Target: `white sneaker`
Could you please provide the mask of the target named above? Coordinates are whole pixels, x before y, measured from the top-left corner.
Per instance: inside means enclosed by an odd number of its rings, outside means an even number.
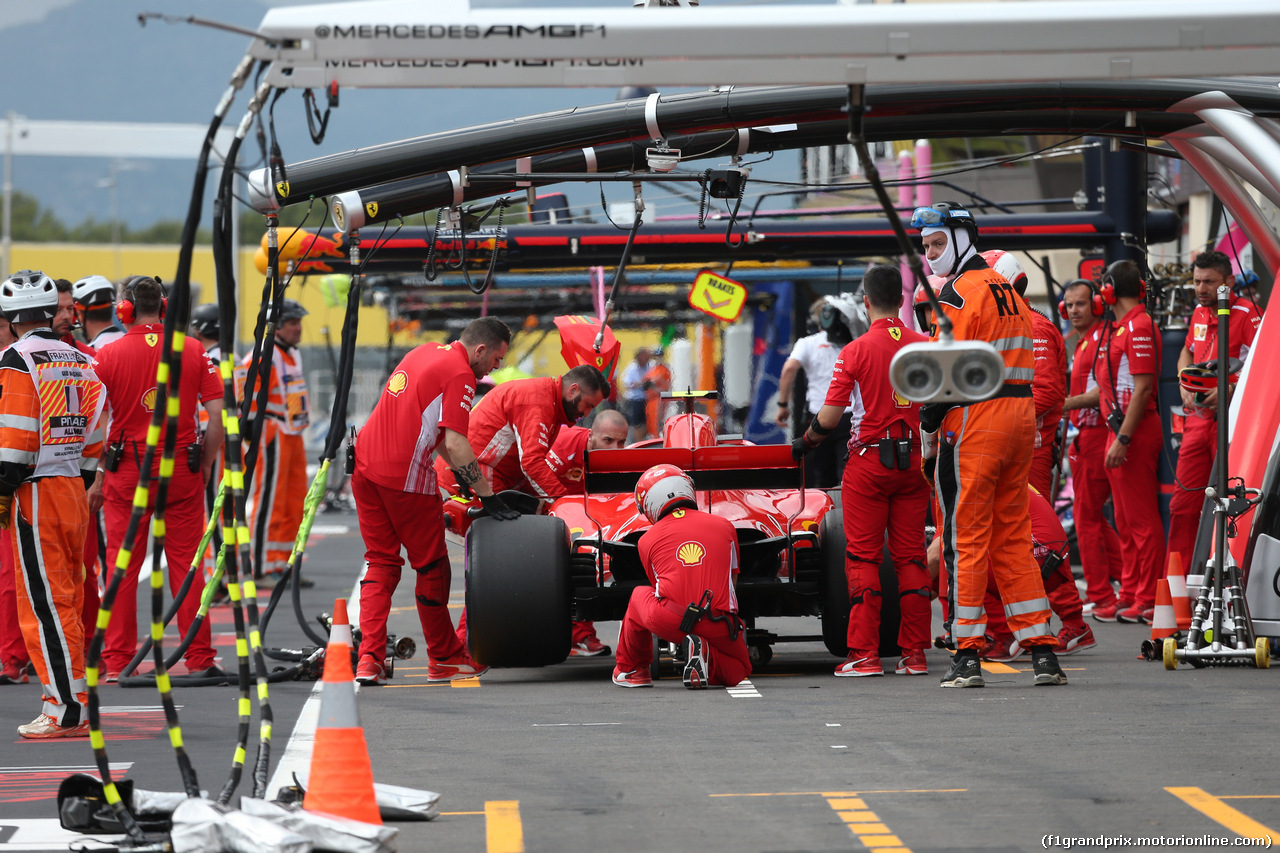
[[[708,664],[703,640],[699,637],[690,633],[685,640],[686,663],[683,672],[683,682],[687,689],[704,689],[708,688],[707,677]]]

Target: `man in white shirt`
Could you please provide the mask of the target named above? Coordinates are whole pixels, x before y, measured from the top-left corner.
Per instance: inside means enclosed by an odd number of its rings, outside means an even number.
[[[648,347],[640,347],[636,351],[634,360],[625,368],[621,377],[623,413],[631,429],[630,441],[634,442],[643,439],[647,433],[645,377],[651,366],[651,353]]]
[[[811,422],[817,410],[822,407],[831,381],[836,361],[843,346],[867,328],[866,318],[850,294],[841,294],[816,301],[811,307],[811,318],[819,331],[798,340],[783,367],[779,381],[776,423],[785,430],[790,427],[792,390],[798,370],[804,369],[807,384],[806,401],[807,414],[801,428]],[[846,408],[833,433],[806,461],[806,487],[827,489],[839,487],[848,453],[851,408]]]

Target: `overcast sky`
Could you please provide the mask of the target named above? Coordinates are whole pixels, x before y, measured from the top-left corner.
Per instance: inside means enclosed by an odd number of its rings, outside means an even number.
[[[0,0],[0,55],[36,57],[40,60],[13,64],[0,93],[0,117],[11,111],[32,119],[96,121],[189,122],[205,126],[247,44],[242,36],[184,24],[173,25],[154,21],[140,28],[136,17],[145,10],[181,17],[196,16],[255,30],[269,6],[300,3],[263,0]],[[468,90],[345,91],[322,146],[311,144],[298,91],[287,92],[276,108],[276,125],[285,158],[290,162],[439,131],[612,100],[616,92],[604,89]],[[14,160],[15,188],[33,195],[70,225],[92,216],[102,222],[110,218],[109,162],[94,158],[30,157]],[[195,161],[136,161],[119,164],[118,187],[121,218],[133,227],[184,217]],[[630,7],[630,0],[500,0],[475,0],[474,7]],[[568,189],[576,205],[600,195],[595,184]],[[227,121],[230,126],[242,116],[246,95],[242,92]],[[258,153],[246,144],[241,165],[252,164]],[[630,194],[610,186],[609,199]]]

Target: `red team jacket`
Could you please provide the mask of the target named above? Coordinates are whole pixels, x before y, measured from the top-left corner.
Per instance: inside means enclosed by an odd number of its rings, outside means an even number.
[[[466,436],[476,381],[462,344],[457,342],[449,345],[433,344],[422,345],[409,352],[391,375],[369,419],[358,435],[356,466],[364,475],[378,484],[412,493],[433,494],[438,490],[432,458],[447,428]]]
[[[722,517],[696,510],[682,508],[673,511],[661,519],[642,535],[637,544],[641,561],[654,585],[655,595],[660,599],[672,601],[681,606],[700,602],[705,590],[712,591],[711,609],[720,613],[736,612],[738,607],[732,579],[739,570],[736,531],[732,523]]]
[[[897,351],[907,344],[926,341],[925,336],[906,328],[899,318],[885,319],[875,320],[868,331],[842,349],[837,360],[825,404],[852,408],[849,447],[854,449],[886,437],[886,432],[893,426],[895,438],[903,434],[899,422],[904,423],[909,435],[914,435],[919,425],[919,404],[912,404],[894,391],[888,380],[890,362]]]

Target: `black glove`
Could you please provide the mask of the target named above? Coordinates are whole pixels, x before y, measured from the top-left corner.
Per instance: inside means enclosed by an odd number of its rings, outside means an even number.
[[[932,433],[938,431],[945,416],[952,406],[947,403],[931,403],[920,406],[920,417],[921,431]]]
[[[804,437],[802,436],[794,440],[791,444],[791,452],[793,459],[797,462],[801,462],[806,455],[814,450],[816,446],[811,446],[806,443]]]
[[[468,500],[474,499],[475,495],[471,489],[464,481],[457,469],[450,468],[451,473],[454,475],[458,490],[460,496]]]
[[[932,485],[935,483],[935,477],[937,458],[936,454],[927,458],[922,458],[922,472],[927,481]]]
[[[501,497],[496,494],[481,496],[480,500],[484,509],[489,516],[500,521],[514,520],[520,517],[520,513],[511,508]]]

